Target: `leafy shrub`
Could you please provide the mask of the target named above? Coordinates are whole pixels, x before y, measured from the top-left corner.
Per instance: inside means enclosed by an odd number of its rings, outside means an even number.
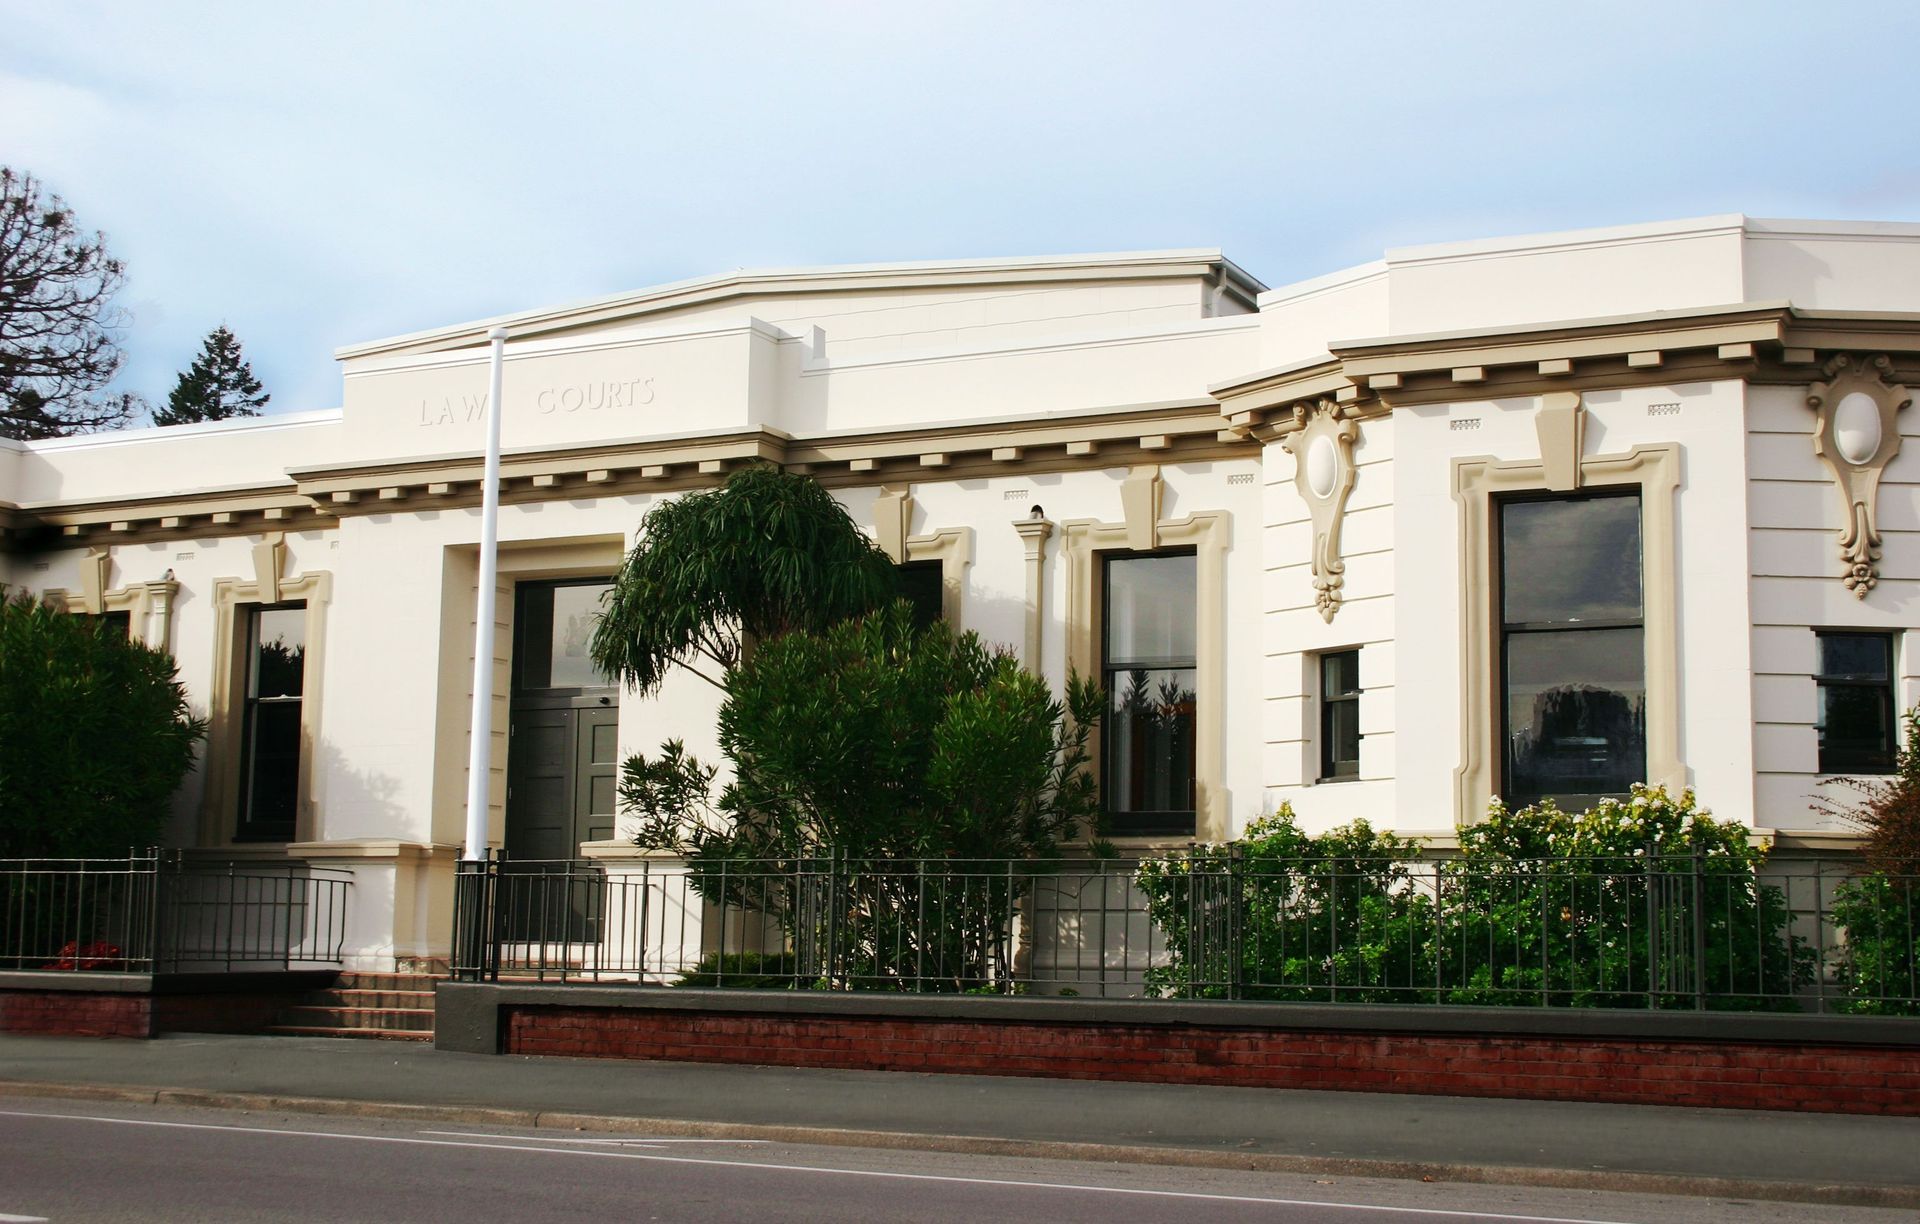
[[[1147,970],[1148,987],[1173,996],[1368,1002],[1407,1001],[1407,990],[1432,981],[1423,969],[1433,921],[1432,902],[1412,888],[1409,864],[1419,856],[1418,843],[1373,830],[1364,820],[1314,836],[1301,832],[1289,804],[1252,823],[1240,842],[1200,847],[1141,863],[1135,877],[1154,923],[1168,937],[1168,963]]]
[[[639,843],[687,855],[692,885],[711,903],[767,911],[783,925],[808,971],[864,987],[966,989],[1007,979],[1011,914],[1029,884],[1005,863],[1057,857],[1062,844],[1092,824],[1097,800],[1085,766],[1087,736],[1102,706],[1096,685],[1075,680],[1061,703],[1008,653],[940,623],[916,629],[907,604],[815,633],[796,631],[764,643],[729,674],[717,729],[734,777],[714,798],[716,771],[669,742],[657,756],[628,759],[620,785],[622,808],[640,819]],[[945,860],[931,875],[907,862]]]
[[[1512,812],[1496,802],[1484,822],[1461,830],[1461,856],[1443,867],[1440,877],[1443,942],[1436,950],[1447,1002],[1606,1007],[1693,1007],[1697,985],[1713,1009],[1743,1010],[1792,1007],[1789,995],[1812,980],[1813,953],[1788,933],[1790,915],[1783,890],[1758,881],[1765,853],[1749,843],[1745,827],[1714,820],[1687,789],[1676,798],[1664,788],[1635,784],[1626,800],[1604,799],[1582,815],[1566,814],[1549,802]]]
[[[1836,967],[1851,997],[1842,1009],[1861,1014],[1920,1015],[1920,707],[1903,715],[1905,734],[1893,774],[1883,778],[1834,778],[1825,785],[1853,793],[1852,802],[1821,801],[1815,809],[1853,824],[1866,835],[1861,855],[1870,873],[1838,886],[1830,913],[1845,935]]]
[[[1845,935],[1838,962],[1839,975],[1850,996],[1838,1009],[1855,1014],[1892,1015],[1920,1015],[1920,879],[1873,873],[1842,883],[1836,890],[1829,914]]]
[[[1148,971],[1149,984],[1164,993],[1199,997],[1615,1007],[1694,1006],[1698,984],[1713,1008],[1791,1007],[1791,992],[1811,981],[1813,954],[1787,932],[1790,917],[1783,892],[1757,879],[1763,856],[1740,827],[1713,821],[1688,791],[1676,799],[1661,787],[1635,786],[1627,800],[1604,800],[1588,813],[1569,816],[1549,803],[1512,811],[1496,803],[1483,823],[1463,829],[1458,857],[1421,863],[1418,844],[1375,831],[1363,821],[1312,837],[1300,831],[1289,806],[1251,825],[1243,840],[1143,862],[1136,877],[1153,919],[1168,938],[1167,963]]]
[[[683,971],[672,984],[681,987],[763,989],[789,989],[795,985],[796,963],[791,954],[751,952],[714,952],[703,955],[693,968]]]
[[[192,717],[170,656],[132,641],[100,618],[75,616],[18,595],[0,602],[0,857],[93,857],[122,855],[158,841],[173,794],[193,764],[194,743],[205,734],[205,723]]]

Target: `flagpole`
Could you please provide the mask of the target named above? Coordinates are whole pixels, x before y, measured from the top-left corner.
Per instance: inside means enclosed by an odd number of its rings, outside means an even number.
[[[504,345],[508,334],[504,327],[495,327],[486,334],[491,346],[489,395],[486,410],[487,437],[482,492],[482,517],[476,609],[473,682],[464,861],[479,862],[486,858],[491,773],[490,769],[495,640],[499,489]]]

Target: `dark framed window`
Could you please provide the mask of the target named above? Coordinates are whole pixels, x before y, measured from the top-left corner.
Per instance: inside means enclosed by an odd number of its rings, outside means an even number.
[[[945,579],[945,567],[941,561],[904,562],[895,567],[899,597],[907,601],[913,608],[914,622],[917,627],[924,628],[944,619]]]
[[[306,607],[304,603],[258,606],[247,613],[245,703],[242,753],[243,771],[242,807],[237,830],[238,840],[291,840],[295,835],[299,788],[305,658]]]
[[[1819,768],[1822,773],[1888,773],[1894,771],[1898,745],[1895,707],[1892,635],[1884,632],[1818,632],[1820,673],[1815,677],[1819,698],[1818,724]]]
[[[1195,710],[1196,706],[1197,558],[1192,552],[1111,555],[1103,565],[1102,676],[1108,698],[1102,736],[1103,800],[1109,833],[1192,835],[1195,829]]]
[[[1498,506],[1501,702],[1503,759],[1502,796],[1514,806],[1550,798],[1568,811],[1585,810],[1601,797],[1622,797],[1646,772],[1646,678],[1640,497],[1633,491],[1503,500]]]
[[[124,610],[116,610],[103,612],[99,619],[102,627],[119,637],[132,638],[132,625],[131,612]]]
[[[590,645],[610,582],[602,578],[556,581],[522,582],[516,585],[513,664],[513,684],[515,691],[600,688],[613,683],[591,660]]]
[[[1321,781],[1359,777],[1359,725],[1359,650],[1346,650],[1320,655],[1320,709]]]

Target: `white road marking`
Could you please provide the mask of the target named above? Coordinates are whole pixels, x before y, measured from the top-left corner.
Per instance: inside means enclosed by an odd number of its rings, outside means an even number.
[[[1389,1206],[1266,1197],[912,1173],[658,1155],[623,1150],[534,1147],[498,1142],[457,1142],[449,1140],[107,1117],[0,1110],[0,1117],[77,1121],[159,1128],[521,1152],[563,1156],[608,1158],[686,1165],[897,1180],[1266,1205],[1308,1207],[1406,1215],[1512,1221],[1522,1224],[1626,1224],[1630,1222],[1412,1207]]]
[[[585,1145],[664,1147],[675,1144],[699,1144],[745,1146],[763,1146],[767,1142],[758,1140],[669,1137],[637,1137],[622,1139],[603,1139],[576,1137],[554,1137],[507,1135],[466,1132],[448,1132],[433,1130],[420,1130],[419,1134],[466,1138]]]
[[[9,1214],[0,1213],[0,1224],[48,1224],[48,1217],[43,1217]]]

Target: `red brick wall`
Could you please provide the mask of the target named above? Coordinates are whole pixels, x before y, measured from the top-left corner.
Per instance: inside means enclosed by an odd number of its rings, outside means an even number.
[[[8,990],[0,992],[0,1032],[85,1036],[146,1038],[154,1034],[150,998],[146,994]]]
[[[780,1016],[615,1008],[505,1006],[506,1052],[513,1054],[719,1062],[873,1070],[901,1070],[1311,1089],[1355,1090],[1809,1111],[1920,1115],[1920,1048],[1628,1040],[1551,1037],[1481,1037],[1299,1032],[1247,1028]]]
[[[160,995],[153,998],[154,1033],[188,1032],[257,1034],[265,1032],[283,1009],[298,1001],[301,996],[293,993],[233,993]]]
[[[301,997],[295,992],[260,993],[232,992],[181,995],[71,991],[0,990],[0,1032],[85,1036],[145,1038],[167,1032],[263,1033],[281,1010]]]

